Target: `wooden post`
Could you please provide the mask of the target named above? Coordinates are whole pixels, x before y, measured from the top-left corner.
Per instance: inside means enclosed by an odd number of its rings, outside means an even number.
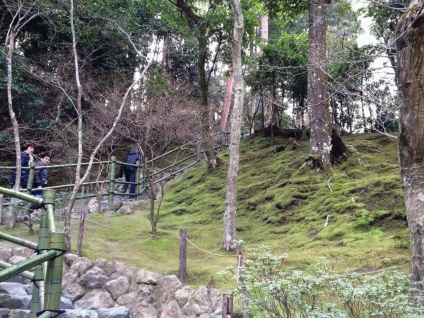
[[[197,162],[200,162],[201,158],[200,157],[200,139],[198,138],[196,138],[196,148]]]
[[[223,294],[222,313],[222,318],[232,318],[233,316],[233,295]]]
[[[115,170],[116,160],[116,156],[111,156],[111,161],[109,175],[110,181],[109,185],[109,189],[108,204],[110,208],[113,204],[114,198],[115,177]]]
[[[0,194],[0,225],[4,223],[1,222],[3,221],[2,218],[2,213],[3,205],[4,195],[2,194]]]
[[[180,229],[180,241],[179,262],[179,280],[183,283],[184,283],[187,277],[187,272],[186,268],[187,262],[187,229]]]
[[[147,171],[148,164],[148,160],[146,158],[142,158],[143,161],[144,159],[144,162],[143,167],[144,165],[143,174],[143,188],[145,193],[148,194],[147,190],[148,184],[148,169]]]
[[[135,181],[136,183],[135,198],[133,199],[137,200],[140,194],[141,185],[140,182],[140,176],[141,166],[141,162],[137,160],[135,164],[137,165],[136,170]]]

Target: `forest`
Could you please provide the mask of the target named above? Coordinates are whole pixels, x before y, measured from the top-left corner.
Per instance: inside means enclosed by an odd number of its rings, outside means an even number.
[[[77,172],[60,174],[61,181],[74,183],[64,226],[70,248],[70,216],[82,184],[88,178],[93,163],[123,152],[131,145],[140,150],[145,158],[151,158],[200,137],[207,167],[212,172],[223,164],[215,149],[222,134],[228,134],[229,151],[222,248],[229,251],[237,248],[236,214],[237,206],[237,183],[240,155],[240,137],[264,132],[272,138],[291,131],[299,142],[309,141],[309,150],[304,162],[307,167],[330,178],[336,165],[346,161],[350,153],[344,137],[360,133],[377,133],[397,140],[400,172],[409,231],[412,281],[420,282],[424,276],[424,243],[422,205],[424,201],[423,149],[424,127],[423,123],[424,39],[424,2],[420,0],[337,1],[323,0],[298,1],[250,0],[209,1],[171,0],[78,0],[63,1],[49,0],[0,0],[0,23],[0,101],[0,161],[5,165],[15,165],[20,176],[22,146],[29,142],[36,144],[38,154],[48,151],[56,163],[78,163]],[[8,173],[1,172],[0,185],[10,186]],[[90,163],[86,170],[81,169],[82,162]]]

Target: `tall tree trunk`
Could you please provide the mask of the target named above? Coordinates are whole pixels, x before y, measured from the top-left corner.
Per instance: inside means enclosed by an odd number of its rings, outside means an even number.
[[[225,209],[224,222],[223,245],[226,250],[234,250],[237,246],[236,219],[237,191],[237,184],[239,164],[239,157],[240,137],[242,114],[244,99],[244,84],[242,70],[242,62],[241,58],[242,40],[244,28],[244,19],[239,0],[231,0],[230,3],[234,16],[234,35],[232,43],[232,59],[235,83],[234,106],[231,118],[231,128],[229,154],[229,163],[227,177],[227,189]]]
[[[413,281],[424,281],[424,89],[424,0],[412,1],[408,10],[400,20],[397,29],[397,71],[399,88],[401,95],[399,149],[400,171],[403,187],[410,236],[411,272]]]
[[[210,112],[208,102],[208,82],[205,67],[206,67],[208,43],[209,31],[209,25],[203,18],[193,11],[190,1],[182,0],[178,0],[174,2],[172,0],[171,3],[178,7],[188,17],[190,25],[195,24],[196,28],[196,38],[198,42],[198,74],[200,118],[201,132],[204,142],[203,146],[209,167],[215,167],[217,164],[217,160],[213,145],[213,141],[210,135]]]
[[[198,59],[198,73],[200,105],[201,119],[201,128],[203,140],[204,150],[207,160],[209,167],[216,167],[217,163],[216,155],[213,147],[213,143],[210,134],[210,113],[208,103],[208,85],[206,77],[206,71],[205,69],[207,57],[207,48],[208,40],[206,35],[207,31],[207,26],[200,22],[198,24],[198,29],[199,34],[197,38],[199,46]]]
[[[265,122],[264,118],[265,114],[264,104],[264,96],[265,92],[261,91],[259,96],[253,95],[251,105],[252,123],[251,134],[265,127]],[[260,18],[260,35],[263,43],[267,45],[269,36],[269,17],[266,15],[262,15]],[[257,53],[252,51],[252,56],[259,56],[263,55],[261,50]]]
[[[309,162],[311,167],[319,167],[328,172],[332,172],[332,167],[330,155],[331,149],[331,124],[329,110],[329,99],[328,94],[326,69],[327,65],[326,58],[326,16],[327,10],[330,0],[311,0],[309,7],[309,39],[308,62],[308,105],[309,119],[311,131],[310,144],[310,158]]]
[[[220,123],[221,131],[225,131],[226,126],[231,105],[233,90],[234,78],[232,75],[227,78],[226,89],[226,95],[225,99],[221,116],[221,121]]]
[[[12,28],[9,33],[7,40],[8,47],[7,62],[7,91],[8,109],[13,128],[14,140],[15,149],[16,155],[16,176],[14,188],[18,192],[20,188],[21,178],[21,155],[20,140],[19,125],[17,120],[16,115],[13,109],[12,88],[13,79],[12,70],[13,55],[14,51],[15,43],[15,30],[16,29]]]
[[[76,37],[74,21],[74,0],[71,0],[70,5],[70,21],[72,37],[72,45],[74,61],[75,73],[75,77],[78,93],[76,103],[77,103],[76,108],[77,112],[78,130],[77,136],[78,142],[78,154],[76,170],[75,175],[74,186],[71,195],[70,200],[67,207],[64,211],[64,222],[65,244],[67,249],[71,251],[71,216],[72,210],[76,200],[82,182],[81,179],[81,167],[83,151],[83,123],[81,102],[82,100],[82,86],[80,81],[79,72],[79,66],[77,50],[76,45],[77,41]]]

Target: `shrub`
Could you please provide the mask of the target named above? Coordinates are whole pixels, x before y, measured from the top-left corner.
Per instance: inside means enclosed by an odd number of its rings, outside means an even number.
[[[270,247],[264,246],[252,252],[255,258],[245,261],[244,267],[237,270],[237,274],[234,275],[235,268],[229,268],[222,274],[225,279],[236,281],[233,295],[243,303],[243,312],[249,314],[253,317],[310,318],[356,318],[379,317],[383,318],[402,317],[424,317],[424,309],[413,305],[422,303],[424,297],[412,296],[418,294],[418,286],[410,284],[409,275],[393,270],[389,270],[373,274],[363,274],[352,272],[339,274],[334,271],[334,262],[324,259],[304,270],[289,268],[284,264],[287,256],[273,256]]]

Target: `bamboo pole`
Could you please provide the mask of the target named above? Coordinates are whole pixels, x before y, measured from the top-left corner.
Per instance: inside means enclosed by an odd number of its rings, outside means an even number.
[[[63,185],[51,186],[43,188],[44,189],[60,189],[74,187],[74,184],[67,184]],[[100,184],[109,183],[109,180],[105,180],[103,181],[99,181],[85,182],[81,184],[81,186],[85,186],[89,185]]]
[[[56,227],[54,217],[54,211],[55,197],[56,191],[51,189],[45,189],[43,192],[43,199],[45,207],[47,211],[47,222],[48,230],[51,232],[56,232]]]
[[[136,181],[135,198],[133,199],[137,200],[139,195],[141,194],[140,191],[141,186],[140,181],[140,177],[141,163],[138,159],[136,162],[137,167],[136,168],[135,183]]]
[[[196,165],[197,163],[198,162],[193,162],[195,163],[190,164],[185,167],[180,169],[173,172],[172,175],[175,175],[187,169],[192,166]],[[156,184],[160,182],[161,181],[165,180],[169,178],[169,176],[165,176],[167,177],[164,177],[160,179],[154,181],[153,184]]]
[[[25,271],[21,273],[18,273],[25,278],[32,280],[34,278],[34,274],[33,273],[28,271]],[[13,265],[0,260],[0,267],[4,269],[6,269],[12,267]]]
[[[0,193],[5,194],[12,197],[26,201],[32,203],[37,204],[41,204],[43,203],[43,199],[39,197],[32,196],[32,195],[21,192],[6,188],[2,187],[0,187]]]
[[[31,258],[21,262],[8,268],[1,271],[0,272],[0,282],[5,280],[31,268],[35,266],[36,265],[55,257],[56,255],[56,251],[52,250],[53,251],[48,251],[40,255]]]
[[[37,313],[41,311],[44,306],[44,297],[45,287],[44,281],[47,270],[47,261],[42,264],[35,266],[33,285],[31,305],[30,318],[37,318]],[[43,208],[41,213],[40,222],[38,242],[38,253],[42,253],[48,249],[49,241],[49,235],[47,217],[47,212],[45,208]]]
[[[35,172],[34,167],[35,169],[35,163],[33,162],[31,162],[28,177],[27,186],[27,190],[30,194],[33,186],[34,176]]]
[[[63,254],[66,250],[65,249],[65,236],[63,232],[51,232],[50,235],[49,249],[52,249],[46,253],[52,252],[58,253],[56,257],[49,260],[48,265],[47,273],[45,283],[45,302],[43,310],[55,312],[60,312],[60,300],[62,292],[63,261]]]
[[[109,189],[108,204],[110,208],[113,204],[114,198],[114,190],[115,184],[114,186],[115,178],[115,174],[116,158],[115,156],[111,156],[111,160],[109,178],[110,178]]]
[[[196,157],[196,153],[195,155],[192,155],[174,163],[153,173],[153,177],[154,176],[163,172],[180,164],[181,163],[193,158]]]
[[[37,243],[24,239],[10,235],[0,231],[0,239],[3,239],[10,242],[26,247],[37,251],[38,247]]]

